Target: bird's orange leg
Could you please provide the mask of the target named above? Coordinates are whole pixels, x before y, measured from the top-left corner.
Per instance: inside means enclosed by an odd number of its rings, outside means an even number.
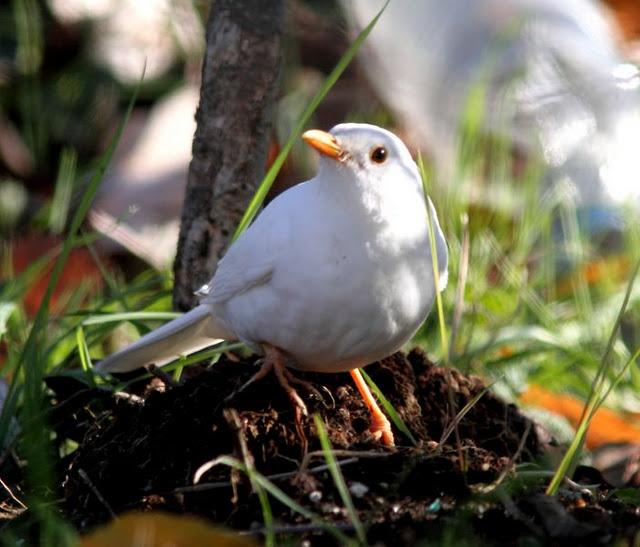
[[[302,444],[304,454],[306,454],[307,448],[307,440],[302,426],[301,417],[308,415],[307,407],[291,383],[301,385],[317,394],[317,390],[308,382],[295,378],[286,368],[286,356],[281,350],[270,344],[264,343],[262,345],[264,352],[264,361],[260,369],[244,384],[230,396],[226,399],[232,399],[236,394],[241,392],[247,387],[257,381],[262,379],[272,371],[275,375],[280,385],[287,395],[293,404],[295,412],[295,427]]]
[[[358,369],[352,369],[350,373],[355,384],[371,414],[371,425],[370,430],[376,439],[381,439],[386,446],[395,446],[394,437],[391,428],[391,424],[380,408],[360,372]]]

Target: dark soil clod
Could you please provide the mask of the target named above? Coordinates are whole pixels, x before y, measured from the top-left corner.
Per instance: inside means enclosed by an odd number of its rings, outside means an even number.
[[[145,403],[101,396],[90,413],[87,409],[87,397],[71,396],[80,402],[76,423],[64,428],[83,440],[64,470],[64,511],[78,529],[85,530],[110,519],[112,514],[134,509],[154,509],[198,515],[236,529],[255,530],[263,526],[260,505],[246,477],[221,464],[205,471],[197,488],[193,488],[193,476],[200,467],[222,455],[232,455],[242,461],[244,450],[253,459],[256,469],[303,506],[349,531],[350,523],[330,474],[326,471],[312,417],[317,412],[324,420],[332,444],[343,464],[341,468],[362,521],[368,525],[371,543],[410,545],[417,538],[438,533],[447,517],[472,497],[477,485],[493,483],[515,463],[539,458],[544,449],[532,423],[516,408],[487,391],[460,421],[457,428],[440,447],[438,442],[454,414],[485,388],[480,379],[433,365],[419,349],[407,354],[398,353],[366,369],[387,396],[420,444],[414,448],[400,431],[395,431],[397,449],[385,449],[370,436],[368,414],[348,374],[295,374],[317,385],[323,399],[303,393],[311,416],[301,422],[309,445],[305,455],[294,425],[294,409],[272,376],[251,386],[228,401],[224,400],[256,371],[255,360],[223,357],[214,367],[193,367],[182,384],[166,388],[154,378],[155,389],[139,388]],[[507,542],[523,534],[553,538],[554,532],[548,525],[550,511],[564,511],[567,519],[551,519],[562,523],[561,538],[603,538],[577,515],[570,515],[564,503],[546,507],[531,498],[514,513],[495,503],[481,513],[470,511],[468,525],[478,533],[494,538],[496,525]],[[328,540],[321,530],[273,499],[272,508],[277,524],[285,530],[305,529],[304,536],[316,543]]]

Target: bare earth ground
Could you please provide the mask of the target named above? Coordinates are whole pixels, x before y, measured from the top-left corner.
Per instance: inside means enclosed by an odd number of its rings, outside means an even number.
[[[395,431],[398,449],[385,449],[368,434],[368,413],[347,374],[296,374],[316,384],[324,399],[301,392],[311,412],[322,415],[334,450],[343,450],[338,459],[361,520],[368,526],[368,540],[379,545],[412,545],[417,539],[466,538],[487,543],[520,544],[525,535],[538,543],[606,544],[619,537],[632,538],[640,529],[639,509],[610,495],[610,489],[596,469],[581,467],[573,479],[596,487],[589,491],[580,484],[568,485],[556,500],[543,496],[544,480],[513,480],[509,472],[514,464],[541,460],[545,447],[537,428],[513,406],[486,392],[460,421],[457,428],[440,447],[437,443],[453,414],[449,403],[452,399],[457,413],[485,387],[480,379],[433,365],[419,349],[406,355],[399,353],[366,369],[399,412],[420,444],[415,448],[402,433]],[[225,398],[256,372],[255,358],[242,359],[228,354],[212,367],[190,367],[182,384],[171,386],[157,379],[137,383],[132,390],[143,399],[112,396],[107,390],[83,389],[81,384],[54,377],[48,383],[57,396],[51,419],[60,439],[74,439],[80,447],[61,464],[63,511],[81,532],[109,520],[112,514],[134,509],[196,514],[234,529],[259,533],[263,521],[260,506],[247,478],[219,464],[202,475],[203,491],[192,490],[194,473],[205,463],[224,454],[242,459],[241,447],[245,442],[259,472],[267,476],[297,502],[348,532],[353,529],[333,480],[326,468],[312,418],[302,419],[309,457],[296,431],[292,406],[271,375],[225,403]],[[326,545],[331,536],[272,498],[273,517],[283,534],[310,540],[312,545]]]

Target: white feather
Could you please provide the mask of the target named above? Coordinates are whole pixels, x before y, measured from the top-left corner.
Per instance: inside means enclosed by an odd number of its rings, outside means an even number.
[[[200,305],[184,315],[147,334],[129,346],[101,361],[96,368],[104,372],[127,372],[151,364],[161,366],[180,357],[218,343],[225,339],[234,339],[233,335],[215,320],[208,305]]]

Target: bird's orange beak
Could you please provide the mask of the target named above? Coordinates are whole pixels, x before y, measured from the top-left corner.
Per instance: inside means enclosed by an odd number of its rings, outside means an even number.
[[[329,133],[321,130],[314,130],[307,130],[302,136],[302,139],[308,144],[322,154],[333,159],[340,159],[343,155],[344,151],[338,143],[335,137]]]

